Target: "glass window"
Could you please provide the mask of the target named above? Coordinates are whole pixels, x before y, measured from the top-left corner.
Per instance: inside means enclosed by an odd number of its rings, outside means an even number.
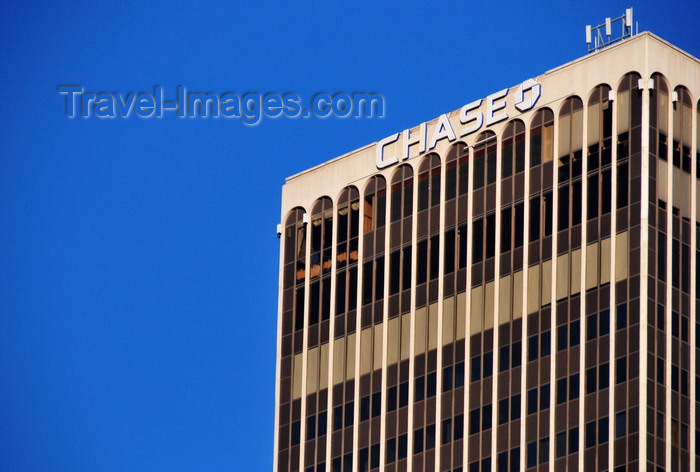
[[[570,430],[569,431],[569,453],[571,454],[577,452],[579,448],[578,444],[579,440],[579,432],[578,427],[575,427]]]
[[[510,346],[504,346],[500,348],[499,357],[499,371],[501,372],[505,371],[509,369],[510,353]]]
[[[424,210],[431,206],[438,206],[440,203],[440,179],[441,165],[439,156],[433,153],[425,157],[421,163],[419,170],[418,183],[418,212]]]
[[[484,378],[489,377],[492,375],[493,369],[493,353],[491,351],[484,353],[484,367],[483,365]]]
[[[505,398],[498,402],[498,424],[500,425],[504,424],[508,422],[509,414],[509,399]]]
[[[442,387],[443,393],[452,389],[453,373],[453,369],[452,365],[447,367],[443,368],[443,389]]]
[[[490,404],[483,407],[482,422],[482,431],[487,430],[491,428],[492,420],[492,407]]]
[[[401,165],[394,173],[392,180],[391,191],[391,222],[398,221],[400,218],[412,215],[413,199],[413,171],[409,165]]]
[[[556,434],[556,458],[564,457],[566,454],[566,433],[565,431]]]
[[[512,120],[506,127],[503,133],[502,142],[502,178],[506,178],[516,173],[523,172],[525,165],[525,148],[524,144],[525,132],[525,127],[522,121],[518,120]]]
[[[597,422],[593,421],[585,424],[585,447],[587,448],[595,446],[596,442],[596,423]]]
[[[589,394],[595,392],[597,387],[596,378],[596,369],[597,368],[593,367],[586,370],[586,394]]]
[[[550,384],[545,384],[540,387],[540,410],[548,409],[550,405]]]
[[[471,359],[471,382],[477,381],[481,379],[481,356],[476,356]]]
[[[292,423],[291,434],[291,443],[294,447],[294,445],[298,445],[300,442],[300,427],[301,425],[299,420],[296,421]]]
[[[557,381],[557,387],[556,392],[557,404],[563,403],[567,401],[567,384],[568,378],[562,378]]]
[[[327,427],[327,413],[328,412],[324,411],[319,413],[318,418],[318,437],[326,435]]]
[[[468,169],[469,149],[467,145],[461,142],[458,142],[451,146],[446,159],[446,201],[452,200],[458,195],[465,195],[468,191]]]
[[[540,337],[541,347],[541,357],[545,357],[551,354],[551,335],[550,331],[546,331],[541,333]]]
[[[615,432],[616,438],[620,438],[626,436],[626,413],[627,412],[623,411],[616,414],[615,421]]]
[[[381,415],[381,391],[379,392],[375,392],[372,396],[372,417],[376,417]]]
[[[532,361],[537,359],[539,354],[539,344],[538,335],[533,335],[528,340],[528,361]]]
[[[602,336],[609,334],[610,330],[610,313],[609,309],[603,309],[600,313],[600,328],[599,335]]]
[[[497,460],[497,468],[498,472],[508,472],[508,455],[507,451],[503,451],[505,452],[498,453]]]
[[[442,421],[442,443],[443,445],[448,443],[451,442],[452,432],[452,420],[453,419],[449,418]]]
[[[519,394],[515,394],[511,399],[511,420],[515,420],[520,418],[521,404],[521,395]]]
[[[480,408],[475,409],[470,411],[469,424],[469,434],[475,434],[480,431]]]
[[[567,343],[568,327],[565,323],[557,328],[557,350],[559,351],[563,350],[567,348]]]
[[[608,435],[609,429],[609,422],[608,417],[604,417],[606,418],[601,418],[598,422],[598,443],[601,444],[608,442],[609,433]]]
[[[537,405],[538,393],[537,388],[533,388],[527,392],[527,411],[528,415],[532,414],[537,412]]]
[[[407,444],[408,434],[403,434],[398,437],[397,446],[397,460],[406,459],[408,450]]]
[[[599,366],[599,389],[604,389],[609,387],[609,374],[610,376],[609,367],[609,363],[604,363]]]
[[[425,449],[428,450],[433,449],[435,446],[435,424],[431,424],[433,425],[428,425],[425,429]]]
[[[552,161],[553,157],[553,132],[554,116],[552,111],[546,107],[537,111],[534,115],[530,130],[530,164],[532,168],[543,163]]]
[[[578,372],[569,377],[569,400],[575,399],[579,397],[580,382]]]
[[[497,146],[495,133],[486,130],[479,135],[474,146],[474,189],[482,188],[486,184],[496,183],[496,152]]]
[[[591,171],[611,163],[612,129],[612,102],[609,101],[609,91],[611,90],[609,86],[603,84],[596,87],[591,94],[588,101],[588,131],[587,142],[588,154],[587,171]]]
[[[387,393],[387,411],[392,411],[396,410],[397,406],[397,386],[393,386],[388,388]]]
[[[371,468],[378,468],[380,465],[380,444],[375,444],[371,446],[370,463]]]
[[[538,442],[534,441],[527,444],[527,466],[528,468],[537,466],[537,443]]]
[[[436,372],[431,372],[426,376],[427,378],[427,396],[428,398],[432,397],[436,395]]]
[[[464,418],[463,414],[461,414],[454,417],[454,425],[453,434],[454,440],[458,440],[463,438],[464,424],[463,425]]]
[[[512,363],[511,361],[512,367],[516,367],[521,365],[522,351],[522,345],[521,341],[516,341],[518,342],[513,343],[512,356]]]
[[[621,357],[616,360],[616,383],[621,383],[627,380],[627,357]]]
[[[587,335],[586,337],[588,341],[595,339],[597,337],[598,323],[598,318],[596,312],[587,316]]]
[[[414,383],[415,389],[414,401],[416,402],[424,400],[425,384],[425,376],[421,376],[416,378]]]
[[[580,341],[580,320],[576,320],[570,323],[570,347],[579,345]]]
[[[572,169],[579,169],[573,175],[580,175],[582,152],[583,112],[582,100],[574,95],[566,99],[562,106],[559,115],[559,139],[558,166],[559,182],[564,182],[572,177]]]
[[[549,438],[543,438],[545,439],[540,439],[539,444],[539,463],[542,464],[548,462],[549,454]]]
[[[420,453],[423,452],[424,442],[423,434],[424,432],[422,428],[421,428],[414,431],[414,451],[413,449],[414,454]]]
[[[388,464],[393,463],[396,459],[396,438],[392,438],[387,440],[386,447],[386,463]]]
[[[616,311],[616,328],[619,330],[627,327],[627,303],[617,305]]]

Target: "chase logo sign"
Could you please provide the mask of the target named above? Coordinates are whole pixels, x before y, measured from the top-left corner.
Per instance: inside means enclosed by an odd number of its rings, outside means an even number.
[[[418,146],[420,154],[435,148],[438,142],[444,138],[451,142],[480,130],[484,125],[489,126],[509,118],[504,110],[507,105],[506,99],[509,89],[507,88],[486,97],[485,112],[480,110],[483,99],[465,105],[460,109],[459,116],[455,116],[452,120],[445,114],[440,115],[428,140],[427,122],[420,123],[418,133],[413,133],[408,129],[384,138],[377,143],[376,152],[376,165],[378,169],[382,169],[409,158],[411,146]],[[533,79],[528,79],[517,87],[514,106],[519,112],[524,112],[533,108],[541,95],[541,85]],[[399,154],[387,155],[384,149],[389,145],[397,142],[402,137],[401,144],[398,148]]]

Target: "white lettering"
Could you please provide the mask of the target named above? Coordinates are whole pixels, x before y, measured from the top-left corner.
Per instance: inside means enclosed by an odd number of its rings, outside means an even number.
[[[508,118],[508,115],[504,112],[496,114],[497,111],[502,110],[507,106],[505,100],[497,104],[496,101],[505,98],[508,92],[508,88],[507,88],[490,95],[486,99],[486,125],[489,126],[504,120]]]
[[[528,79],[519,86],[516,93],[516,97],[517,101],[514,106],[518,111],[523,112],[532,108],[533,108],[540,97],[541,93],[541,85],[533,79]],[[529,99],[525,99],[525,92],[531,91]]]
[[[432,135],[428,149],[432,149],[436,146],[438,141],[442,139],[447,138],[451,142],[455,140],[456,138],[455,134],[449,119],[446,114],[442,114],[438,119],[438,121]]]
[[[459,137],[463,137],[480,129],[484,122],[483,113],[479,112],[477,109],[481,106],[482,98],[462,107],[460,111],[460,123],[464,125],[471,123],[473,124],[463,127]],[[475,110],[477,110],[474,113],[469,113]]]
[[[382,169],[398,162],[398,159],[395,155],[388,159],[385,159],[384,152],[384,147],[397,141],[401,133],[396,133],[381,140],[377,143],[376,150],[376,165],[378,169]]]
[[[419,131],[415,137],[412,134],[410,129],[404,130],[403,134],[401,159],[404,160],[410,158],[410,147],[414,145],[419,145],[419,154],[426,152],[427,123],[424,122],[419,125]]]
[[[410,157],[410,147],[418,145],[418,155],[435,148],[440,140],[447,138],[451,142],[456,140],[457,136],[464,137],[481,129],[484,125],[489,126],[510,118],[506,111],[507,103],[506,98],[510,89],[506,88],[490,95],[486,99],[485,113],[481,111],[482,99],[477,100],[461,107],[459,115],[459,123],[462,127],[454,127],[447,114],[442,114],[438,118],[428,144],[427,122],[421,123],[418,127],[418,131],[414,133],[409,129],[403,130],[403,137],[400,147],[400,157],[395,154],[388,158],[384,157],[384,149],[387,145],[397,142],[401,136],[401,133],[397,133],[381,140],[377,145],[376,158],[377,168],[381,169],[397,163]],[[535,79],[529,79],[520,84],[514,94],[515,102],[514,106],[520,113],[534,108],[541,95],[542,89],[541,85]]]

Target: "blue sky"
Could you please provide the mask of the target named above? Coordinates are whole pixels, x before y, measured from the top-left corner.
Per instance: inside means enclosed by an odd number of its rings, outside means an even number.
[[[27,2],[4,5],[0,25],[0,124],[0,471],[267,471],[272,466],[279,240],[274,235],[279,220],[280,190],[285,177],[459,107],[585,54],[584,27],[634,6],[639,26],[700,57],[699,3],[695,2],[557,2],[294,2],[108,2]],[[92,92],[149,92],[159,84],[172,99],[178,84],[199,92],[294,92],[307,99],[319,92],[380,92],[386,100],[386,116],[381,119],[264,119],[255,127],[224,119],[136,118],[106,120],[65,117],[65,99],[56,91],[60,84],[78,84]]]

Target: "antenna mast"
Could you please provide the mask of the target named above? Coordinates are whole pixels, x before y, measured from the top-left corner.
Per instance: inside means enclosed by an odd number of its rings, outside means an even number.
[[[625,14],[617,18],[606,18],[604,23],[596,26],[586,25],[586,42],[588,46],[588,52],[594,52],[615,43],[631,37],[635,34],[633,27],[633,8],[627,8]],[[618,36],[613,36],[612,30],[613,24],[619,22],[621,26],[621,34]]]

